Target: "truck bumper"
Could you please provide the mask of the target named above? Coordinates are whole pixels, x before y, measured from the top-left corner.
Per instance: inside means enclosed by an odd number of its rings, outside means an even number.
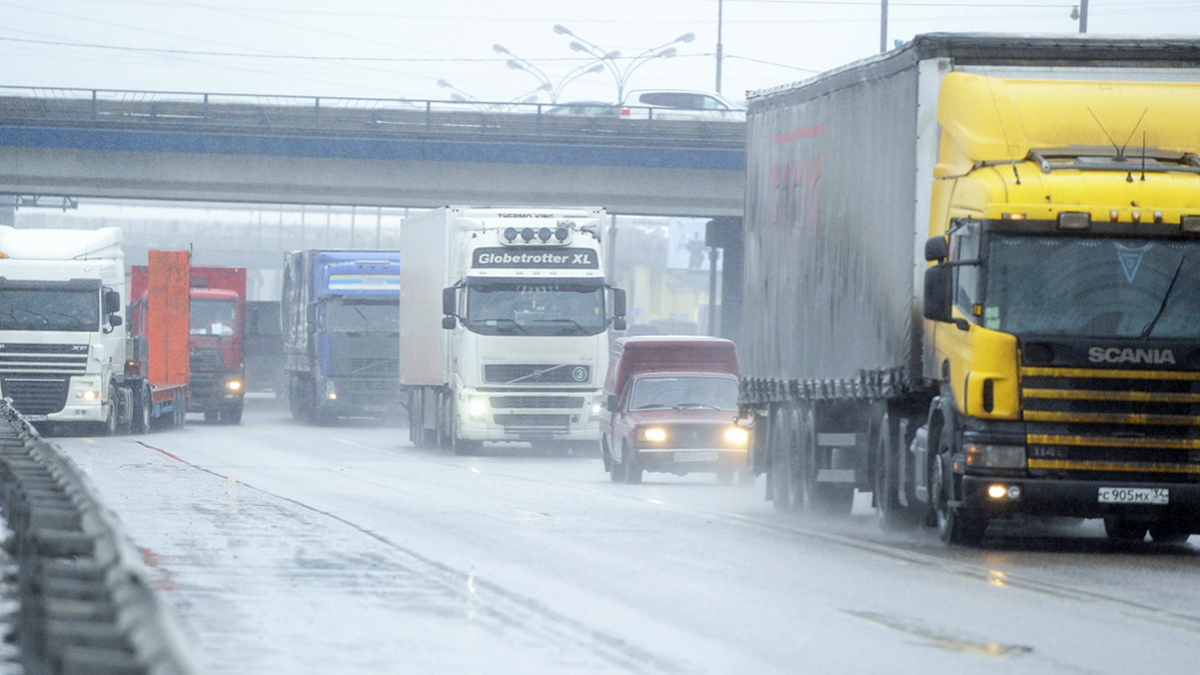
[[[991,517],[1006,517],[1014,514],[1087,518],[1114,516],[1146,520],[1177,519],[1200,524],[1200,483],[1172,483],[1107,480],[1087,480],[1016,478],[988,478],[967,475],[962,478],[963,506]],[[1167,490],[1167,504],[1119,503],[1101,503],[1100,488],[1150,488]],[[988,496],[988,488],[996,485],[1019,488],[1019,498],[1007,497],[993,498]]]
[[[519,442],[558,441],[599,442],[600,436],[598,413],[599,393],[591,390],[564,392],[517,391],[500,393],[482,392],[472,389],[464,389],[457,393],[455,409],[458,416],[458,437],[470,441],[515,441]],[[536,400],[541,408],[520,408],[492,407],[498,402],[513,403],[513,399]]]
[[[244,378],[235,375],[204,373],[194,373],[191,379],[191,395],[188,411],[193,412],[198,412],[233,409],[242,406],[244,394]],[[233,380],[240,384],[235,390],[228,385]]]

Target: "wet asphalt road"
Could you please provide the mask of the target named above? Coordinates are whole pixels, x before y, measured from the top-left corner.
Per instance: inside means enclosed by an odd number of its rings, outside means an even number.
[[[88,473],[144,554],[156,580],[183,620],[202,661],[212,673],[1071,673],[1193,672],[1200,657],[1200,536],[1183,546],[1114,547],[1096,524],[997,528],[981,549],[945,549],[931,531],[887,535],[876,530],[868,495],[860,495],[849,521],[774,514],[761,486],[720,486],[713,476],[647,474],[645,485],[612,485],[596,457],[544,455],[520,446],[486,446],[482,457],[463,457],[411,447],[405,430],[363,422],[316,428],[293,422],[283,410],[259,404],[238,427],[208,426],[193,415],[188,428],[138,437],[53,439]]]

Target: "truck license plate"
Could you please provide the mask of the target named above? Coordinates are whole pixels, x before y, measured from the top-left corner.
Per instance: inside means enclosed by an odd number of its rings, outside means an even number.
[[[1134,488],[1100,487],[1098,503],[1137,504],[1145,504],[1164,505],[1169,503],[1169,490],[1165,488]]]
[[[706,452],[678,452],[674,453],[674,462],[704,462],[717,461],[718,457],[718,453],[714,451]]]

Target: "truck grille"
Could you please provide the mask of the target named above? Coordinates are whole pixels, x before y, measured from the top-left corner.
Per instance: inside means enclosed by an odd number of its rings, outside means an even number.
[[[63,377],[34,377],[4,376],[0,381],[0,387],[4,396],[12,399],[14,408],[25,415],[42,415],[60,412],[64,409],[67,397],[69,380]]]
[[[492,396],[489,403],[493,409],[579,409],[584,406],[584,397],[546,396]]]
[[[389,406],[398,404],[400,400],[400,390],[399,379],[336,379],[338,402],[351,405],[376,406]]]
[[[224,356],[222,350],[218,349],[192,349],[190,352],[190,369],[193,371],[218,371],[222,369],[224,365]]]
[[[591,367],[584,365],[558,364],[486,364],[484,368],[484,381],[489,383],[508,384],[585,384],[591,382]]]
[[[0,373],[58,374],[71,375],[80,375],[86,372],[88,353],[88,345],[52,344],[31,344],[7,343],[0,346]]]
[[[335,374],[342,375],[365,375],[394,377],[399,378],[399,358],[344,357],[334,363]]]
[[[569,429],[570,415],[542,414],[495,414],[494,418],[496,423],[504,426],[506,431],[560,431],[564,432]]]
[[[334,337],[331,347],[331,367],[333,375],[379,378],[386,377],[399,379],[399,365],[398,342],[394,336],[339,336]]]
[[[1045,475],[1090,473],[1095,476],[1130,479],[1134,473],[1146,474],[1137,479],[1185,480],[1200,481],[1200,372],[1025,367],[1021,369],[1021,395],[1026,425],[1029,470]]]

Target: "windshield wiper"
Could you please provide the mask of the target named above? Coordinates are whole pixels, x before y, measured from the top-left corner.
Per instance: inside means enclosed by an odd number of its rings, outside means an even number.
[[[475,319],[471,321],[471,325],[478,327],[482,326],[486,327],[489,323],[496,324],[502,324],[506,326],[511,326],[523,333],[528,333],[528,329],[514,320],[509,318],[490,318],[488,319]]]
[[[641,406],[633,409],[636,410],[661,409],[671,409],[675,407],[673,406],[662,404],[655,403]]]
[[[1144,328],[1140,336],[1142,338],[1148,338],[1158,322],[1164,313],[1169,299],[1182,268],[1187,258],[1187,254],[1183,254],[1179,262],[1161,302],[1159,309],[1153,318]]]
[[[556,318],[552,319],[535,319],[535,321],[550,323],[568,323],[575,327],[582,333],[587,333],[588,329],[581,324],[574,320],[569,318]]]
[[[705,408],[716,410],[720,410],[722,408],[710,404],[695,402],[686,402],[677,404],[673,407],[676,409],[681,409],[694,407]]]

